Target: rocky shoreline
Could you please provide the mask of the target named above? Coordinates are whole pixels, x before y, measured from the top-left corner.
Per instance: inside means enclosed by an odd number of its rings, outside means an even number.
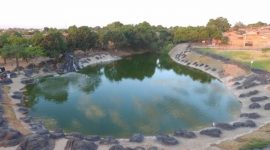
[[[210,74],[219,79],[225,84],[242,103],[241,114],[238,119],[230,123],[213,123],[213,127],[203,129],[200,131],[190,131],[178,129],[173,134],[159,134],[155,136],[145,136],[139,133],[134,134],[128,139],[117,139],[111,136],[105,137],[101,137],[97,135],[83,135],[79,133],[65,133],[60,129],[53,131],[46,129],[42,122],[35,121],[28,115],[28,111],[23,102],[28,99],[23,95],[22,89],[26,85],[35,83],[35,78],[40,76],[51,75],[58,73],[64,73],[67,71],[76,71],[76,69],[84,67],[90,64],[94,64],[102,62],[107,62],[119,59],[119,57],[114,57],[107,54],[96,54],[82,58],[77,62],[68,55],[68,63],[58,65],[60,69],[55,70],[50,63],[44,63],[42,67],[30,66],[22,71],[21,74],[12,73],[13,78],[2,83],[1,84],[10,86],[9,95],[17,118],[21,121],[23,126],[28,129],[30,134],[24,134],[13,128],[3,116],[5,111],[0,106],[0,111],[2,118],[0,116],[0,124],[1,128],[0,133],[0,149],[23,150],[38,150],[42,149],[47,150],[58,149],[73,150],[73,149],[80,150],[143,150],[170,150],[193,149],[219,149],[211,144],[213,144],[245,134],[254,130],[270,121],[270,104],[268,103],[270,95],[266,90],[266,86],[270,84],[269,78],[268,74],[249,73],[244,76],[224,76],[223,72],[219,68],[211,67],[211,64],[203,64],[198,61],[191,61],[188,57],[194,53],[189,44],[179,44],[169,54],[172,59],[178,63],[184,65],[198,69]]]

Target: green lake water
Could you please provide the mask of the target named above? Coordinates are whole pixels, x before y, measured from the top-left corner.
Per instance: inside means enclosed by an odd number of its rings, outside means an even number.
[[[49,129],[61,128],[68,132],[80,132],[84,134],[112,135],[118,137],[125,137],[129,136],[133,133],[142,133],[146,135],[150,135],[158,133],[170,133],[177,129],[189,129],[196,130],[210,125],[214,122],[223,122],[230,121],[240,114],[240,104],[224,86],[221,82],[202,72],[194,69],[185,67],[175,63],[167,56],[155,54],[144,54],[130,57],[108,64],[92,66],[87,67],[76,73],[70,73],[55,77],[39,78],[37,84],[32,86],[27,86],[27,93],[29,100],[26,104],[30,109],[30,115],[39,120],[43,120]]]

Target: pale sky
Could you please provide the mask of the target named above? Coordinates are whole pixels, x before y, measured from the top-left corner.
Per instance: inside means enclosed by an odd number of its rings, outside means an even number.
[[[153,25],[174,26],[186,26],[190,25],[194,26],[206,24],[210,18],[215,18],[221,16],[228,18],[229,22],[232,24],[239,21],[246,23],[253,23],[259,21],[270,23],[270,17],[269,0],[0,0],[0,28],[17,27],[38,28],[49,27],[66,28],[72,25],[83,26],[81,25],[94,26],[103,26],[115,21],[119,21],[125,24],[135,24],[146,21]]]

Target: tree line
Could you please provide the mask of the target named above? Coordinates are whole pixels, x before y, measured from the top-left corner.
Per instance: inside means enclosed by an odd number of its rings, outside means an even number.
[[[56,59],[59,55],[68,51],[81,50],[99,49],[104,50],[112,49],[131,50],[135,51],[142,50],[160,51],[166,49],[170,49],[175,44],[183,42],[200,42],[204,40],[207,41],[214,39],[222,40],[224,38],[222,33],[229,30],[231,26],[226,18],[220,17],[215,19],[210,19],[206,26],[188,27],[174,27],[168,28],[161,26],[153,26],[146,22],[144,22],[134,25],[125,25],[120,22],[115,22],[103,27],[95,27],[95,28],[84,26],[79,27],[71,26],[67,29],[62,29],[46,28],[42,31],[36,31],[29,37],[24,37],[24,35],[15,31],[5,32],[0,35],[0,54],[4,60],[11,58],[16,58],[17,65],[19,65],[17,60],[21,58],[27,61],[30,58],[41,56],[48,56]]]

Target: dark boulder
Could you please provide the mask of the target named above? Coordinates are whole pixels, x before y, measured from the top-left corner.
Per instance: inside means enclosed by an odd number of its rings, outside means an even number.
[[[266,110],[270,110],[270,103],[268,103],[264,105],[264,109]]]
[[[268,99],[270,98],[266,96],[262,96],[260,97],[252,97],[250,100],[253,102],[258,102],[263,101]]]
[[[16,78],[17,76],[18,75],[14,72],[10,72],[10,74],[9,72],[10,78]]]
[[[19,107],[18,110],[19,112],[23,114],[27,114],[29,111],[27,108],[23,107]]]
[[[31,77],[33,75],[34,71],[33,69],[24,69],[25,76],[27,77]]]
[[[16,93],[15,91],[11,97],[14,99],[17,99],[22,100],[23,96],[23,93],[18,91],[16,91]]]
[[[45,128],[42,122],[31,122],[30,124],[29,122],[30,128],[31,130],[35,132],[37,132],[37,131],[45,129]]]
[[[226,130],[232,130],[236,128],[232,125],[228,123],[214,123],[214,127],[215,127]]]
[[[146,150],[158,150],[158,148],[154,146],[150,147]]]
[[[21,83],[24,84],[28,85],[35,84],[35,80],[32,78],[25,78],[21,80]]]
[[[201,135],[206,135],[212,137],[220,137],[222,133],[223,132],[219,129],[215,128],[211,128],[209,129],[205,129],[201,131],[200,132]]]
[[[233,125],[235,128],[246,127],[252,127],[250,128],[256,127],[256,123],[255,122],[251,120],[248,120],[244,122],[234,122]]]
[[[102,138],[99,143],[105,145],[118,144],[119,144],[119,141],[113,137],[111,136],[107,136],[109,137]]]
[[[4,85],[8,85],[13,83],[12,79],[8,78],[4,78],[0,80],[0,83]]]
[[[68,140],[68,141],[64,149],[65,150],[97,150],[98,147],[99,146],[94,143],[90,141],[81,140],[75,139],[72,139]]]
[[[138,146],[133,149],[134,150],[145,150],[145,148],[140,146]]]
[[[240,85],[242,83],[239,82],[235,82],[234,85]]]
[[[1,128],[0,131],[0,148],[1,146],[6,147],[18,145],[23,138],[23,135],[18,131],[13,129],[7,128]]]
[[[178,140],[175,138],[168,135],[167,135],[160,134],[156,136],[157,141],[165,145],[175,145],[179,144]]]
[[[57,139],[65,137],[65,135],[62,129],[56,129],[50,133],[50,137],[54,139]]]
[[[180,129],[181,130],[178,130],[174,132],[174,136],[178,137],[189,138],[195,138],[196,136],[196,134],[194,132]]]
[[[256,119],[262,117],[257,113],[244,113],[240,114],[240,117],[245,117],[251,119]]]
[[[256,109],[261,108],[261,105],[260,104],[255,102],[255,103],[250,104],[249,107],[251,109]]]
[[[101,137],[100,139],[100,136],[96,135],[88,135],[84,137],[85,140],[94,142],[99,141],[100,141]]]
[[[19,118],[24,122],[26,123],[30,123],[32,119],[32,117],[28,116],[23,117]]]
[[[247,120],[245,123],[246,127],[251,127],[252,128],[256,127],[256,123],[255,122],[251,120]]]
[[[81,133],[75,132],[70,132],[72,133],[68,133],[65,135],[67,139],[83,139],[84,137]]]
[[[37,134],[41,135],[48,134],[49,135],[50,134],[48,130],[46,129],[39,129],[41,130],[37,130],[36,133]]]
[[[17,149],[18,150],[53,150],[55,145],[55,144],[54,140],[50,139],[48,135],[43,135],[33,134],[31,135],[26,137],[20,144]]]
[[[5,136],[7,133],[7,131],[5,129],[1,128],[0,133],[0,141],[4,140]]]
[[[115,145],[114,145],[109,148],[109,150],[127,150],[121,145],[117,145],[119,144]]]
[[[210,69],[213,71],[214,71],[218,70],[215,68]]]
[[[130,137],[129,141],[132,142],[140,143],[143,142],[144,138],[144,136],[142,134],[138,133],[137,134],[133,134],[132,137]]]
[[[257,94],[260,92],[258,90],[254,90],[252,91],[248,91],[250,92],[240,94],[239,97],[242,98],[249,97]]]

